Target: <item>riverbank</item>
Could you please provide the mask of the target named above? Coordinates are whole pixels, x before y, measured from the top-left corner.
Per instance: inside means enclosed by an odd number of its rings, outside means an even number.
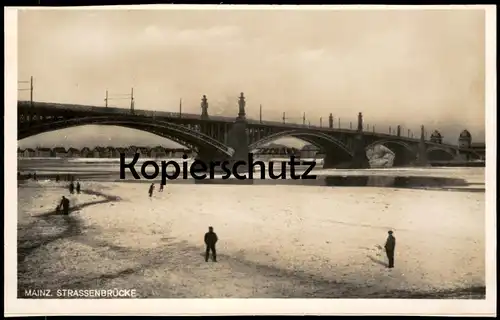
[[[143,183],[84,182],[83,189],[97,191],[92,194],[75,195],[70,199],[78,208],[68,217],[43,215],[54,207],[60,196],[67,193],[64,183],[31,182],[19,188],[19,223],[18,227],[19,293],[27,288],[70,289],[136,289],[140,297],[173,298],[233,297],[272,298],[296,297],[343,298],[484,298],[485,277],[484,245],[484,194],[379,188],[337,188],[276,186],[170,185],[150,199]],[[219,236],[217,263],[204,262],[203,234],[211,224]],[[382,249],[388,230],[394,230],[397,240],[396,269],[387,269],[385,255]]]

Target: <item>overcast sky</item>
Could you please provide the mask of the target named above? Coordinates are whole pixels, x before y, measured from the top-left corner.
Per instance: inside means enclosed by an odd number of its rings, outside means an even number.
[[[299,122],[304,111],[309,122],[318,124],[321,116],[326,126],[328,114],[340,117],[343,127],[355,122],[358,111],[363,113],[365,122],[384,132],[398,124],[417,132],[420,124],[424,124],[429,132],[439,128],[448,143],[456,143],[458,134],[467,127],[476,142],[484,141],[485,87],[485,16],[482,10],[303,11],[155,10],[31,10],[20,12],[18,26],[19,60],[19,80],[35,78],[34,100],[97,105],[103,105],[106,88],[111,95],[128,93],[134,88],[137,109],[177,111],[182,97],[184,112],[200,113],[200,98],[205,93],[209,101],[209,114],[237,116],[237,96],[243,91],[247,97],[247,117],[258,119],[260,103],[266,120],[280,120],[283,111],[291,121]],[[21,146],[65,144],[135,144],[157,144],[163,140],[141,132],[125,129],[94,127],[81,127],[45,134],[22,141]],[[130,106],[127,100],[118,100],[109,102],[124,107]],[[20,99],[29,99],[28,92],[20,93]]]

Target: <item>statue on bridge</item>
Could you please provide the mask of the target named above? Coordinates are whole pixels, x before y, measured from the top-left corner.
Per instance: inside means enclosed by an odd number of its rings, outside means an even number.
[[[357,127],[358,132],[362,132],[363,130],[363,117],[361,112],[359,112],[358,115],[358,129]]]
[[[243,91],[240,95],[238,103],[239,107],[238,119],[244,119],[246,118],[245,107],[246,104],[245,99]]]
[[[202,101],[201,104],[202,113],[201,115],[202,119],[207,119],[208,117],[208,104],[207,100],[206,95],[203,95]]]

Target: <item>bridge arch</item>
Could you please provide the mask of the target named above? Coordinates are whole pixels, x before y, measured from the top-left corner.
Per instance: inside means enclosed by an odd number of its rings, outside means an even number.
[[[426,152],[427,152],[428,160],[435,161],[447,161],[454,160],[456,156],[456,153],[446,148],[442,148],[435,146],[433,146],[428,148]]]
[[[406,142],[402,140],[390,139],[384,139],[382,140],[375,141],[367,146],[365,150],[373,149],[376,145],[382,145],[394,152],[395,156],[393,164],[394,167],[398,167],[408,165],[414,162],[417,158],[417,153],[415,149],[411,145]]]
[[[297,130],[288,130],[269,135],[249,145],[249,150],[254,150],[263,144],[271,142],[277,139],[288,137],[293,137],[302,140],[318,147],[325,151],[327,157],[335,160],[331,160],[336,164],[350,163],[353,158],[353,152],[341,141],[331,136],[321,132]]]
[[[32,123],[20,127],[18,131],[18,140],[42,133],[73,127],[87,125],[108,125],[119,126],[144,131],[166,138],[170,139],[176,142],[196,149],[198,152],[206,150],[214,151],[226,156],[230,157],[234,154],[234,150],[211,137],[202,133],[183,126],[164,121],[160,121],[146,117],[136,116],[116,116],[112,117],[106,116],[94,116],[90,117],[73,118],[53,121],[49,120],[41,123]]]

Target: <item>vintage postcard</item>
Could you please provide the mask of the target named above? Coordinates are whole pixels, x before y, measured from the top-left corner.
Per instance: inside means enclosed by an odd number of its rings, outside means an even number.
[[[281,314],[494,315],[496,311],[496,18],[494,6],[161,6],[50,8],[10,8],[5,11],[5,225],[5,315],[120,314]]]

